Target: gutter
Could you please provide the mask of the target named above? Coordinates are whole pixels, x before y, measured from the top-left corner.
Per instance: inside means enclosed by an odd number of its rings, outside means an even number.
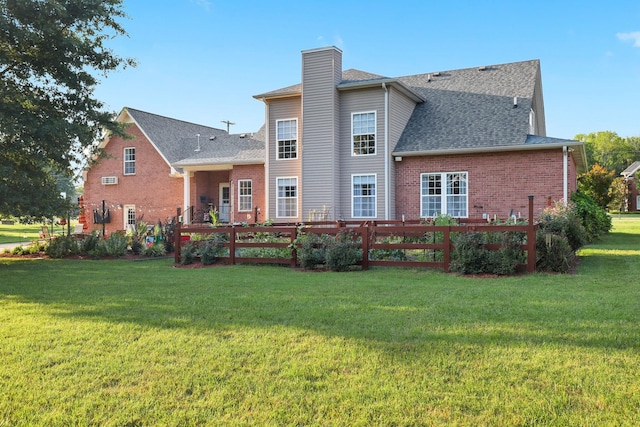
[[[389,138],[389,92],[385,82],[382,82],[382,87],[384,90],[384,169],[385,173],[384,180],[385,202],[384,204],[385,208],[385,220],[389,220],[390,206],[390,190],[389,163],[390,159],[388,142]]]

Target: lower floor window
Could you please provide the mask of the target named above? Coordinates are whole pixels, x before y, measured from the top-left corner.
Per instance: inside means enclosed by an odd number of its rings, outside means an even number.
[[[298,182],[297,177],[290,177],[286,178],[277,178],[277,196],[276,217],[289,217],[293,218],[297,217],[298,195],[297,187]]]
[[[352,217],[357,218],[376,218],[376,174],[371,175],[352,175]]]
[[[252,207],[252,180],[238,180],[238,211],[251,211]]]
[[[421,174],[421,217],[434,217],[438,215],[449,215],[453,217],[468,217],[468,181],[467,172],[446,172],[444,173],[425,173]]]

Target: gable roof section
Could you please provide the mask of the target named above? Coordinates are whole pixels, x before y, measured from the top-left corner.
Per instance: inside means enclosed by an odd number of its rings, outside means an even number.
[[[527,61],[483,67],[424,74],[402,77],[399,80],[424,98],[425,102],[417,105],[394,151],[395,155],[425,154],[445,150],[457,150],[490,148],[498,146],[513,146],[525,144],[528,131],[529,113],[533,102],[536,80],[540,78],[539,60]],[[514,108],[514,97],[517,97],[517,108]]]
[[[619,174],[621,175],[625,178],[633,177],[635,173],[639,170],[640,170],[640,161],[635,161],[628,167],[623,171]]]
[[[187,165],[215,164],[258,163],[264,163],[264,140],[258,140],[264,132],[251,136],[247,134],[237,135],[230,135],[224,130],[170,118],[126,107],[119,116],[120,120],[128,121],[127,115],[137,125],[160,154],[171,167],[179,167]]]

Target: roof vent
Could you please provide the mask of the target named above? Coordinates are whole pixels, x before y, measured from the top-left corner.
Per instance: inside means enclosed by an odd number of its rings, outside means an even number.
[[[212,136],[211,137],[210,135],[209,140],[212,141],[216,139],[216,136],[214,135]]]
[[[516,95],[513,99],[513,108],[517,108],[518,106],[518,98]]]
[[[480,66],[479,68],[478,66],[478,71],[484,71],[488,68],[485,66]]]
[[[432,75],[430,74],[429,75],[428,73],[427,80],[429,83],[432,79]]]
[[[441,73],[439,72],[434,72],[432,75],[435,77],[437,77],[441,75]]]
[[[244,134],[240,134],[239,137],[241,138],[245,138],[246,136],[246,134],[242,133]]]

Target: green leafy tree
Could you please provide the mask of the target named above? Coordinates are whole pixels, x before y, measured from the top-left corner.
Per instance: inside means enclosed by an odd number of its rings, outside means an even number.
[[[66,207],[58,190],[59,176],[73,177],[73,167],[80,164],[93,143],[105,130],[123,135],[123,128],[112,122],[113,114],[104,110],[104,104],[94,98],[94,90],[99,80],[113,70],[135,64],[131,60],[117,56],[104,45],[110,39],[127,34],[117,20],[125,17],[120,0],[0,0],[0,213],[21,216],[49,216],[63,212]]]
[[[640,158],[640,137],[632,137],[626,138],[620,137],[617,133],[610,131],[601,131],[592,133],[575,135],[574,139],[584,142],[586,151],[588,164],[593,164],[597,163],[601,165],[605,168],[612,171],[617,175],[634,161]]]
[[[604,209],[606,209],[611,200],[611,196],[609,193],[609,188],[614,179],[614,172],[608,170],[596,163],[592,166],[590,170],[579,178],[578,183],[579,190],[583,192],[592,198],[596,204]]]
[[[628,195],[628,185],[626,181],[623,177],[616,177],[613,181],[609,188],[608,194],[610,199],[609,206],[610,210],[617,210],[618,212],[622,212],[626,210],[626,207]]]

